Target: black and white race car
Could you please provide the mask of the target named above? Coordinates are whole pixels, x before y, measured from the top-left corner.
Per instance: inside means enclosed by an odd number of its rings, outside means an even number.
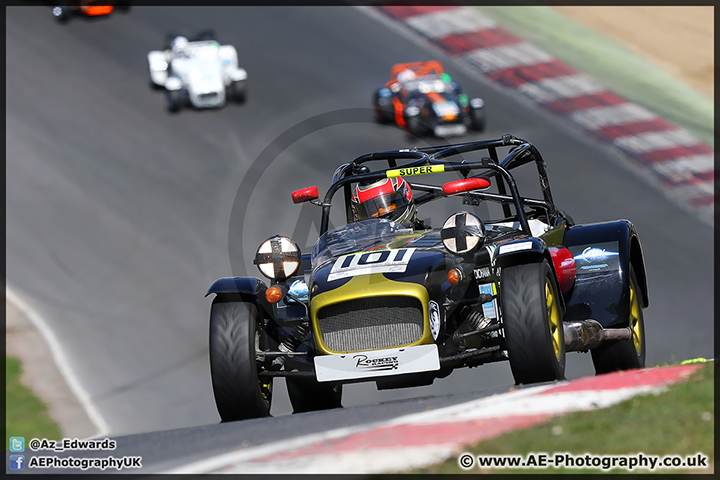
[[[204,31],[193,39],[180,35],[167,35],[165,50],[155,50],[147,53],[151,83],[154,88],[163,88],[166,92],[166,105],[169,112],[176,112],[186,106],[200,109],[223,107],[227,101],[244,102],[246,97],[247,72],[238,66],[237,51],[233,45],[219,45],[211,31]]]
[[[649,303],[643,251],[636,228],[628,219],[578,225],[554,203],[543,157],[534,145],[508,134],[499,139],[366,154],[338,167],[322,201],[315,186],[293,192],[294,203],[309,202],[321,209],[320,235],[310,253],[302,254],[293,239],[279,235],[268,238],[256,251],[254,262],[270,283],[254,277],[229,277],[216,280],[207,293],[215,295],[210,312],[210,368],[216,404],[223,422],[269,415],[274,377],[285,377],[294,412],[340,407],[343,383],[374,382],[380,390],[427,385],[458,368],[508,360],[516,384],[554,381],[565,377],[566,351],[589,351],[597,373],[644,367],[646,354],[643,310]],[[454,212],[434,229],[417,219],[416,209],[432,201],[448,202]],[[526,165],[539,182],[521,194],[513,171]],[[330,208],[341,207],[348,224],[330,229]],[[345,205],[333,201],[343,197]]]

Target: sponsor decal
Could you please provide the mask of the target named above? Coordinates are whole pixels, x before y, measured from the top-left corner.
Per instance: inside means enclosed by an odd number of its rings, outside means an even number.
[[[303,280],[297,280],[289,287],[288,293],[296,297],[302,301],[308,301],[308,288],[306,282]]]
[[[389,376],[411,373],[440,370],[440,365],[437,345],[433,343],[423,345],[344,354],[321,355],[314,357],[313,361],[317,380],[320,382]]]
[[[474,270],[474,275],[477,280],[484,278],[490,277],[491,275],[490,268],[488,267],[483,267]]]
[[[355,362],[355,368],[359,370],[368,371],[373,371],[396,370],[399,366],[399,361],[397,356],[390,356],[378,358],[370,358],[366,355],[361,354],[353,356]]]
[[[576,263],[576,268],[585,273],[602,272],[618,269],[619,254],[617,251],[617,242],[610,242],[604,244],[589,246],[583,249],[579,254],[575,254],[574,259]]]
[[[352,254],[339,257],[335,262],[328,276],[328,281],[332,281],[352,276],[372,274],[373,273],[400,273],[405,272],[408,264],[415,250],[414,248],[408,248],[404,249],[395,249],[380,251],[375,251]]]
[[[491,302],[484,303],[482,306],[484,316],[490,319],[497,318],[496,300],[492,300]],[[487,294],[496,295],[497,291],[494,283],[479,285],[479,292],[482,294]]]
[[[438,304],[434,301],[430,301],[428,305],[429,305],[429,315],[430,327],[433,338],[435,341],[438,337],[440,328],[440,315],[439,308]]]
[[[518,251],[527,250],[532,248],[532,244],[531,240],[526,242],[522,242],[504,245],[499,247],[498,254],[504,254]]]
[[[430,166],[425,166],[402,168],[390,170],[386,171],[386,177],[389,178],[401,176],[406,176],[421,175],[433,173],[439,173],[445,171],[445,165],[428,165]]]

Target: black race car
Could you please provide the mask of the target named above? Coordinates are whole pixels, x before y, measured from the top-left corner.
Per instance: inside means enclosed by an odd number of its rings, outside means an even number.
[[[564,379],[567,351],[590,351],[597,374],[645,366],[644,309],[649,301],[642,249],[636,228],[627,220],[579,225],[554,204],[543,158],[534,145],[508,134],[501,139],[367,154],[338,167],[322,202],[315,186],[293,192],[294,203],[311,202],[321,209],[320,235],[310,254],[302,254],[292,239],[275,235],[261,244],[253,261],[270,282],[251,277],[220,278],[207,291],[215,295],[210,312],[210,366],[216,404],[223,422],[269,415],[274,377],[285,376],[294,412],[340,407],[343,383],[372,381],[381,389],[427,385],[458,368],[508,360],[517,385]],[[393,186],[409,186],[415,194],[411,204],[418,207],[437,199],[461,206],[436,229],[415,218],[402,220],[382,217],[380,206],[358,221],[354,192],[394,179]],[[512,171],[527,164],[535,167],[539,179],[538,198],[521,195]],[[329,230],[330,209],[338,192],[345,198],[346,225]],[[422,175],[425,179],[445,178],[439,183],[404,180]],[[405,190],[392,201],[410,198]],[[469,210],[484,212],[481,218]],[[371,170],[380,161],[385,165]]]
[[[443,137],[463,135],[470,129],[480,132],[484,131],[486,122],[483,99],[477,98],[470,99],[461,91],[460,86],[445,73],[439,61],[402,63],[392,66],[391,77],[386,86],[375,91],[373,101],[376,121],[380,123],[395,123],[399,126],[407,129],[408,133],[417,137],[432,135]]]

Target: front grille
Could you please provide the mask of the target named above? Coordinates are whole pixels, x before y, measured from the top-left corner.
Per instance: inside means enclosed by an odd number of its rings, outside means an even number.
[[[337,352],[347,352],[389,348],[416,342],[422,337],[424,322],[422,305],[417,298],[402,296],[387,296],[353,300],[325,307],[318,312],[318,322],[323,341],[329,350]]]

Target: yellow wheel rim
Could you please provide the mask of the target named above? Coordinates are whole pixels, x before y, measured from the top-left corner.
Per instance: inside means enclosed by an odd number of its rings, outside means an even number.
[[[269,405],[271,400],[272,390],[272,377],[259,377],[258,380],[260,391],[264,401]],[[259,347],[260,343],[260,335],[257,330],[255,333],[255,343],[256,361],[258,364],[258,368],[260,363],[257,359],[259,355],[263,353]]]
[[[631,281],[630,290],[630,325],[632,332],[633,342],[638,356],[642,355],[642,342],[641,319],[642,314],[639,299],[635,287]]]
[[[546,278],[545,290],[546,298],[548,320],[553,346],[557,360],[561,362],[562,348],[562,343],[564,340],[560,324],[560,319],[559,310],[556,304],[556,300],[550,279]]]
[[[260,388],[261,394],[264,399],[269,405],[272,391],[272,386],[271,384],[272,378],[266,380],[260,380]]]

